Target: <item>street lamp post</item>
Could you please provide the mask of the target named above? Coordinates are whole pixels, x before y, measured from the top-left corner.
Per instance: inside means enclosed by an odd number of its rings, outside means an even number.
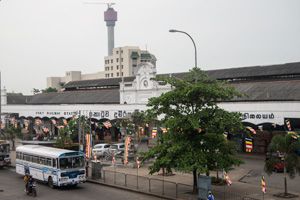
[[[197,51],[195,43],[192,37],[187,33],[186,32],[173,29],[170,29],[169,32],[174,33],[176,33],[177,32],[186,34],[192,41],[194,46],[195,52],[195,67],[197,67]]]

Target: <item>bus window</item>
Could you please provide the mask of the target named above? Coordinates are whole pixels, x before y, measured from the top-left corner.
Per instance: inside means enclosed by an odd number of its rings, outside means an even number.
[[[51,166],[51,159],[49,158],[47,158],[47,165],[50,166]]]
[[[72,166],[75,168],[79,167],[83,167],[84,165],[84,157],[74,157],[73,160],[74,165]]]
[[[32,155],[28,155],[28,159],[27,157],[28,160],[26,161],[32,162],[32,158],[33,156]]]
[[[9,153],[9,145],[7,144],[3,145],[0,145],[0,153]]]
[[[60,161],[60,169],[65,169],[72,168],[72,158],[61,158]]]
[[[52,159],[52,167],[56,168],[56,159]]]
[[[39,159],[38,156],[33,156],[33,162],[35,163],[39,163]]]
[[[46,159],[42,157],[40,157],[40,164],[46,164]]]

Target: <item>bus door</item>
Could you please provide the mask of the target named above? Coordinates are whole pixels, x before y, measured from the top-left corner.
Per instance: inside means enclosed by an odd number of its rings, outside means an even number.
[[[46,168],[44,167],[42,168],[42,172],[43,180],[46,181],[47,181],[45,178],[45,176]]]
[[[24,169],[25,175],[26,173],[30,174],[29,164],[28,163],[24,163]]]

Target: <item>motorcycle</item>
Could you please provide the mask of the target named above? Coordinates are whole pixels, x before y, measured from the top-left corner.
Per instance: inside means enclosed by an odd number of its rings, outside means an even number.
[[[36,186],[36,182],[31,183],[33,184],[29,184],[28,189],[28,190],[25,189],[26,194],[29,195],[33,195],[31,196],[36,197],[37,193]]]

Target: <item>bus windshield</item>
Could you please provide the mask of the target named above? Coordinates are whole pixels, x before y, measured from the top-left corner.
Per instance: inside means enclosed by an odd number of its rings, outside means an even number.
[[[9,145],[7,144],[0,144],[0,153],[9,153]]]
[[[59,163],[60,161],[60,169],[69,169],[73,168],[84,167],[84,158],[83,156],[80,156],[76,157],[72,157],[64,158],[60,158]]]

